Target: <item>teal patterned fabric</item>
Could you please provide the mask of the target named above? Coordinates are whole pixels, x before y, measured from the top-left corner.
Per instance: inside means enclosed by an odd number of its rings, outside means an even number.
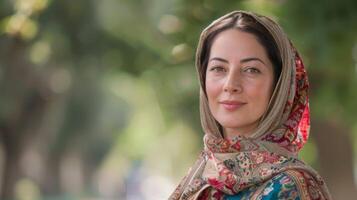
[[[277,175],[265,183],[264,184],[265,186],[261,193],[257,196],[257,199],[262,200],[300,200],[299,193],[297,189],[296,185],[292,178],[288,175],[284,173],[282,173]],[[252,198],[252,195],[256,194],[256,190],[258,186],[257,187],[253,187],[247,188],[248,189],[242,191],[236,195],[229,195],[225,196],[225,200],[248,200]]]

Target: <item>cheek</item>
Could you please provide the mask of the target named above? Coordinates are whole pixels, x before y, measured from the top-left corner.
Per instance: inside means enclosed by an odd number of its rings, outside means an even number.
[[[253,105],[258,107],[262,109],[260,110],[265,110],[268,105],[272,92],[272,81],[265,81],[259,83],[248,85],[250,86],[247,86],[246,90],[252,102],[256,102],[255,103],[251,105]],[[271,84],[266,84],[267,82]]]
[[[219,84],[215,81],[210,80],[206,80],[206,91],[208,99],[209,103],[210,102],[218,97],[220,93],[221,89],[220,84]]]

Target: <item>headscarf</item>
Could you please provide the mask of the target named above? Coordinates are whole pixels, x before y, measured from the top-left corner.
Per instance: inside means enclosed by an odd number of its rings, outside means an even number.
[[[212,22],[201,34],[196,54],[196,66],[199,76],[201,88],[200,93],[200,110],[202,127],[205,133],[204,140],[204,149],[194,165],[180,183],[169,199],[173,200],[196,199],[223,199],[224,195],[234,195],[249,187],[261,184],[282,172],[290,172],[291,177],[298,171],[310,178],[310,182],[305,183],[306,191],[302,191],[301,199],[332,199],[324,182],[316,171],[297,158],[298,153],[308,139],[310,126],[310,117],[308,95],[308,78],[301,57],[279,25],[270,18],[246,11],[233,11]],[[205,79],[202,68],[206,66],[203,62],[203,48],[211,29],[220,26],[223,21],[235,19],[239,15],[247,15],[265,27],[274,39],[280,54],[282,62],[281,74],[276,84],[266,112],[261,119],[257,128],[250,136],[238,136],[232,139],[222,138],[222,128],[210,113],[205,88]],[[315,189],[306,189],[310,187]]]

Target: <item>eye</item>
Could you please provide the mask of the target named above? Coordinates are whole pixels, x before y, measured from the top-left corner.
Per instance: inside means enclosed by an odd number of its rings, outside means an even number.
[[[260,72],[260,70],[256,68],[252,67],[249,67],[243,71],[254,74],[259,74]]]
[[[224,68],[220,66],[216,66],[212,67],[208,70],[214,72],[219,72],[217,73],[221,72],[225,72],[225,68]]]

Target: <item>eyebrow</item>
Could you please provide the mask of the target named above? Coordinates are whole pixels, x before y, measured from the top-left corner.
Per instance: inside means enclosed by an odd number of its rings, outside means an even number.
[[[256,57],[247,57],[249,58],[245,58],[240,60],[240,63],[244,63],[252,61],[258,61],[264,64],[265,65],[266,65],[262,60]],[[208,61],[212,61],[215,60],[227,63],[229,63],[227,60],[219,57],[214,57],[212,58]]]

